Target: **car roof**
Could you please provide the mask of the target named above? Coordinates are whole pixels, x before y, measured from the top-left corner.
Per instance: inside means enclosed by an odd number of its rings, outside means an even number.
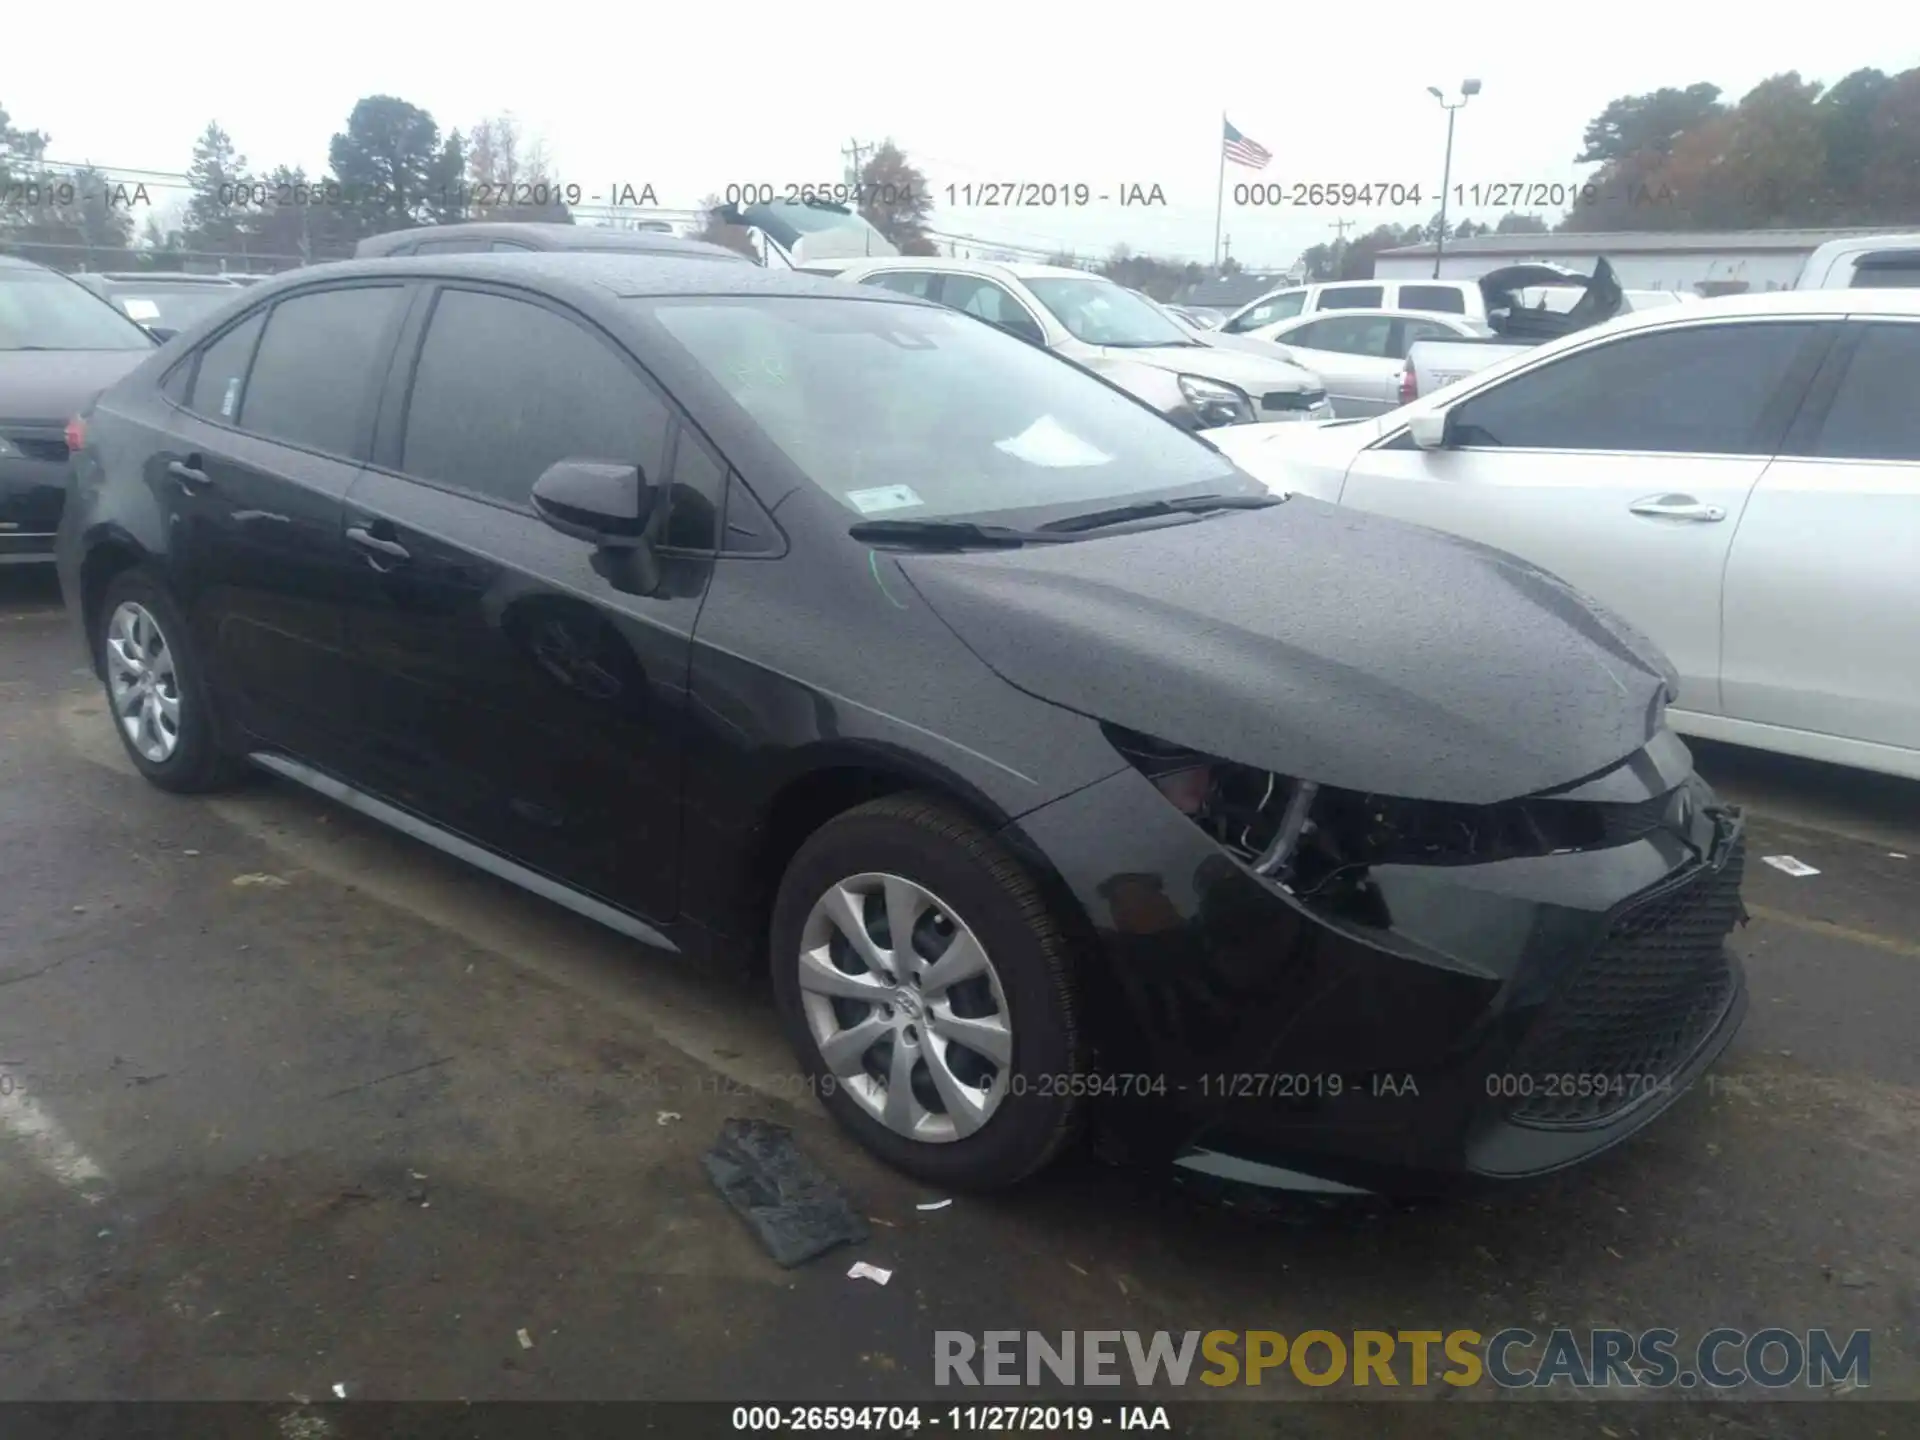
[[[1275,323],[1286,328],[1295,328],[1320,321],[1345,317],[1354,317],[1431,320],[1446,323],[1451,322],[1470,326],[1478,324],[1474,317],[1451,312],[1440,312],[1402,307],[1337,307],[1288,318]]]
[[[46,271],[51,268],[21,257],[0,254],[0,269],[24,269],[40,271]]]
[[[140,272],[86,272],[73,278],[90,278],[113,283],[169,283],[206,284],[220,286],[233,286],[237,283],[226,276],[177,271],[144,271]]]
[[[921,257],[901,256],[859,261],[841,274],[857,268],[863,274],[893,270],[926,271],[976,275],[984,278],[1011,279],[1069,278],[1099,280],[1114,283],[1096,272],[1077,268],[1025,262],[999,262],[939,257]]]
[[[1920,232],[1905,233],[1881,233],[1843,237],[1825,242],[1813,251],[1809,259],[1829,259],[1840,255],[1882,250],[1920,247]]]
[[[1627,313],[1602,323],[1611,330],[1680,323],[1690,324],[1718,317],[1821,315],[1883,315],[1891,317],[1920,316],[1920,289],[1866,289],[1777,291],[1699,299],[1696,303],[1656,307]]]
[[[551,222],[483,221],[408,228],[362,239],[356,247],[356,256],[384,255],[403,245],[426,239],[518,240],[543,249],[624,251],[629,252],[703,254],[745,261],[745,257],[724,247],[656,231],[625,230]]]
[[[876,288],[856,291],[832,278],[748,264],[716,264],[682,255],[603,250],[508,253],[481,252],[399,257],[371,257],[305,267],[274,277],[257,289],[275,292],[322,280],[380,276],[461,278],[574,290],[604,299],[681,295],[720,296],[787,295],[848,299],[882,299],[924,305],[918,298]]]

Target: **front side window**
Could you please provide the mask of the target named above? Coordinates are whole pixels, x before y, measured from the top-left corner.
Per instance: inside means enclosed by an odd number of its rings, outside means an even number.
[[[1386,357],[1389,348],[1393,321],[1390,317],[1368,316],[1321,320],[1303,327],[1290,338],[1292,343],[1308,348],[1336,353],[1380,357]],[[1311,332],[1312,339],[1301,338]]]
[[[1199,342],[1143,297],[1111,281],[1099,278],[1043,278],[1028,279],[1025,286],[1074,338],[1088,344],[1125,348],[1141,348],[1172,345],[1199,346]],[[948,293],[952,289],[954,277],[948,278]]]
[[[1915,377],[1920,375],[1920,323],[1875,323],[1866,326],[1819,433],[1813,453],[1822,457],[1920,462],[1920,406],[1915,405]]]
[[[136,351],[154,348],[154,338],[129,318],[121,309],[63,275],[46,269],[0,267],[0,351]]]
[[[579,458],[637,465],[648,480],[660,479],[670,415],[665,403],[603,338],[570,319],[540,305],[487,292],[448,288],[438,296],[418,360],[405,421],[400,467],[405,473],[518,506],[528,506],[533,484],[548,467],[562,459]]]
[[[1460,403],[1453,412],[1461,443],[1465,446],[1719,454],[1770,454],[1778,429],[1771,409],[1792,364],[1814,329],[1811,324],[1769,322],[1699,326],[1636,334],[1589,348],[1516,376]]]
[[[1228,333],[1241,333],[1295,317],[1302,313],[1308,292],[1302,288],[1266,298],[1230,320],[1222,328]]]
[[[1857,262],[1850,288],[1920,288],[1920,250],[1877,252],[1861,256]]]
[[[694,297],[628,301],[711,377],[736,412],[731,422],[758,430],[853,519],[947,518],[1082,508],[1125,497],[1204,490],[1250,493],[1259,488],[1210,448],[1100,380],[992,327],[946,310],[856,299],[783,296],[770,298]]]
[[[403,302],[404,290],[395,284],[332,289],[293,296],[273,306],[245,383],[238,416],[239,427],[251,433],[333,455],[357,457],[372,399],[387,352],[389,328]]]
[[[1349,285],[1345,286],[1327,286],[1322,290],[1316,310],[1380,308],[1384,302],[1384,288],[1379,285]]]
[[[975,276],[948,274],[941,293],[943,302],[953,308],[989,321],[1036,343],[1043,341],[1044,333],[1028,311],[1002,286]]]

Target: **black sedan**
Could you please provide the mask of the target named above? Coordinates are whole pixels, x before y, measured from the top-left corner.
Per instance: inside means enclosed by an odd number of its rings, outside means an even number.
[[[119,310],[58,272],[19,258],[0,255],[0,566],[48,563],[65,494],[68,462],[67,421],[107,385],[130,371],[155,350],[155,338]]]
[[[794,1049],[834,1115],[878,1155],[941,1186],[1003,1186],[1034,1172],[1091,1121],[1115,1154],[1260,1183],[1323,1190],[1421,1189],[1463,1176],[1526,1176],[1582,1160],[1644,1126],[1724,1048],[1743,1014],[1743,979],[1722,941],[1740,913],[1741,821],[1704,786],[1664,718],[1672,675],[1647,642],[1549,576],[1497,551],[1268,490],[1113,386],[968,316],[889,292],[748,267],[633,256],[563,254],[348,262],[285,275],[145,362],[84,417],[59,548],[62,578],[132,763],[160,787],[206,791],[258,765],[659,947],[767,966]]]

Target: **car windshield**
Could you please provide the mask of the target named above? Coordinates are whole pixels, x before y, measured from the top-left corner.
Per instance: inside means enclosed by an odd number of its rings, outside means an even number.
[[[31,350],[75,351],[136,350],[152,348],[153,338],[113,306],[62,275],[46,270],[0,268],[0,351]]]
[[[179,330],[187,328],[241,294],[241,287],[224,285],[164,284],[131,282],[109,284],[106,293],[115,305],[136,322]]]
[[[855,519],[975,519],[1018,511],[1023,524],[1145,497],[1170,497],[1196,491],[1251,495],[1264,489],[1207,446],[1088,373],[974,318],[933,307],[870,300],[793,297],[634,300],[713,378],[748,420]]]
[[[1169,345],[1193,345],[1199,342],[1146,299],[1109,280],[1090,278],[1032,278],[1023,283],[1075,338],[1089,344],[1129,348]]]

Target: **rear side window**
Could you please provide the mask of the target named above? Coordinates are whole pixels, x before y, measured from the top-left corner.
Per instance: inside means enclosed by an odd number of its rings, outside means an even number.
[[[1859,258],[1850,288],[1920,288],[1920,250],[1874,252]]]
[[[862,283],[889,289],[921,298],[927,298],[934,276],[928,272],[896,271],[883,271],[867,277]]]
[[[469,237],[457,237],[425,240],[412,247],[410,253],[420,255],[486,252],[490,248],[488,240]]]
[[[1819,433],[1814,454],[1832,458],[1920,461],[1920,408],[1914,404],[1915,376],[1920,374],[1920,324],[1889,323],[1867,325]]]
[[[1329,286],[1323,289],[1315,309],[1319,310],[1377,308],[1383,307],[1384,287],[1379,285],[1353,285],[1349,286]]]
[[[1405,309],[1458,314],[1466,313],[1465,296],[1457,287],[1422,285],[1402,285],[1399,291],[1399,307]]]
[[[660,479],[669,424],[669,408],[603,338],[562,315],[538,305],[491,293],[447,288],[438,297],[418,361],[408,405],[401,460],[405,473],[518,506],[528,506],[533,484],[547,467],[564,458],[593,459],[638,465],[648,479]]]
[[[262,310],[225,332],[202,352],[186,401],[188,408],[206,417],[228,424],[236,423],[247,370],[266,317],[266,312]]]
[[[244,388],[239,415],[240,428],[255,434],[331,454],[352,457],[359,453],[367,413],[387,352],[389,328],[405,294],[399,285],[334,289],[294,296],[273,306]]]
[[[1778,437],[1777,417],[1769,413],[1793,362],[1816,327],[1803,323],[1753,323],[1690,327],[1627,337],[1593,347],[1520,375],[1460,403],[1454,412],[1462,443],[1468,446],[1719,454],[1771,454]]]
[[[1380,316],[1355,316],[1315,321],[1292,333],[1286,340],[1301,347],[1331,352],[1384,358],[1387,354],[1393,326],[1393,318]]]

